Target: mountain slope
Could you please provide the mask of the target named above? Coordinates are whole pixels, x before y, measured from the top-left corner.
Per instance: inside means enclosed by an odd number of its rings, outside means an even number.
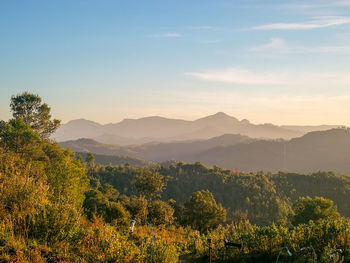
[[[289,141],[258,141],[247,144],[243,144],[225,147],[216,147],[200,153],[191,160],[199,160],[208,165],[218,165],[226,168],[235,169],[240,169],[246,171],[256,171],[260,170],[269,171],[276,171],[283,170],[297,172],[310,172],[320,170],[328,170],[350,174],[350,129],[332,129],[332,130],[312,132],[301,137],[293,139]]]
[[[186,162],[193,162],[200,161],[207,165],[216,165],[231,169],[238,169],[246,171],[257,171],[261,170],[274,172],[282,170],[294,172],[312,172],[320,170],[324,170],[345,173],[350,175],[350,129],[332,129],[332,130],[312,132],[300,137],[288,141],[284,140],[259,140],[240,135],[227,134],[207,140],[200,140],[165,143],[150,143],[139,146],[127,147],[114,146],[100,143],[90,139],[81,139],[74,141],[70,141],[59,143],[64,147],[68,147],[77,152],[90,152],[107,155],[120,155],[143,159],[148,161],[161,162],[168,160],[178,160]]]
[[[130,164],[132,167],[151,167],[155,165],[154,163],[145,161],[140,159],[126,156],[114,155],[108,155],[94,154],[96,164],[105,165],[112,165],[114,166]],[[81,157],[84,161],[88,153],[85,152],[76,152],[76,155]]]
[[[254,141],[254,140],[246,136],[227,134],[207,140],[186,141],[167,143],[150,143],[139,146],[122,147],[113,145],[104,144],[91,139],[84,138],[76,140],[72,140],[58,143],[65,148],[69,148],[73,151],[78,152],[90,152],[105,155],[121,155],[139,158],[150,161],[164,161],[172,159],[187,159],[191,158],[199,152],[220,146],[228,146],[236,144],[248,143]]]
[[[288,139],[302,135],[306,132],[299,131],[294,128],[290,129],[270,124],[253,124],[246,120],[239,121],[239,120],[222,112],[217,113],[194,121],[189,121],[165,118],[157,116],[137,119],[125,119],[119,123],[103,125],[93,122],[85,120],[74,120],[62,125],[52,137],[58,141],[73,140],[80,138],[94,138],[104,143],[124,145],[133,144],[141,144],[147,141],[167,142],[177,140],[202,139],[207,139],[224,134],[240,134],[255,138],[283,138]]]

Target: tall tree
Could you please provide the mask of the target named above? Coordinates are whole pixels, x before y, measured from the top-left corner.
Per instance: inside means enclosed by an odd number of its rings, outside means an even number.
[[[294,202],[293,206],[294,214],[291,221],[293,225],[304,224],[308,223],[311,220],[315,222],[318,222],[323,219],[328,219],[333,220],[341,216],[340,215],[337,210],[337,206],[332,202],[334,201],[321,197],[316,197],[313,199],[310,197],[302,197]]]
[[[0,145],[6,150],[4,151],[9,151],[17,153],[31,158],[35,158],[43,154],[41,147],[41,141],[38,134],[31,129],[29,125],[24,123],[22,119],[12,119],[6,124],[0,128]]]
[[[11,101],[10,105],[12,113],[14,118],[17,119],[21,118],[25,124],[29,124],[32,129],[37,132],[41,138],[47,138],[57,129],[60,124],[60,121],[55,119],[51,120],[50,107],[46,103],[42,103],[42,99],[38,95],[26,92],[11,97]]]
[[[193,193],[185,204],[186,211],[185,212],[186,219],[188,224],[192,226],[192,228],[196,229],[202,232],[214,228],[226,219],[226,210],[220,205],[222,204],[217,204],[212,193],[207,190],[198,191]]]
[[[85,159],[86,165],[87,163],[87,168],[92,169],[95,165],[94,160],[95,162],[95,157],[92,153],[88,153]]]
[[[157,172],[153,172],[149,170],[141,170],[140,174],[136,176],[134,183],[140,195],[144,197],[148,200],[150,200],[155,197],[160,195],[160,193],[164,190],[165,186],[165,181],[163,176]]]

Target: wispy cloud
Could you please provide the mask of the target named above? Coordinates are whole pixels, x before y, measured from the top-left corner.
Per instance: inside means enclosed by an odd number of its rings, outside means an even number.
[[[350,7],[350,1],[348,0],[339,1],[333,0],[321,0],[311,1],[305,0],[303,1],[296,1],[292,3],[270,4],[252,4],[244,5],[245,8],[257,8],[261,9],[261,8],[288,9],[320,9],[331,8],[346,7]]]
[[[294,9],[309,9],[320,8],[339,7],[350,7],[350,1],[346,0],[342,1],[337,1],[332,0],[328,1],[320,1],[307,3],[303,2],[299,3],[289,4],[282,5],[282,7],[284,7]]]
[[[208,81],[222,82],[229,83],[247,85],[272,85],[285,84],[285,82],[280,75],[273,74],[267,73],[263,73],[253,72],[248,70],[235,68],[230,68],[218,71],[198,72],[189,72],[184,74],[201,80]]]
[[[321,16],[323,17],[318,17],[311,20],[302,22],[282,23],[274,23],[261,25],[250,28],[252,30],[308,30],[312,29],[329,27],[334,26],[348,24],[350,24],[350,17],[338,16]]]
[[[297,46],[288,44],[284,39],[280,38],[271,38],[267,43],[247,49],[252,52],[257,52],[269,54],[302,54],[309,53],[307,54],[322,53],[336,53],[346,55],[350,55],[350,46],[314,46],[310,47],[302,46]]]
[[[284,39],[278,38],[270,38],[269,42],[266,43],[261,45],[249,48],[249,51],[258,52],[267,52],[265,51],[271,52],[269,51],[278,52],[289,52],[290,48],[286,43]]]
[[[156,38],[177,38],[182,37],[182,34],[178,33],[174,33],[166,32],[168,33],[156,34],[149,35],[149,37]]]
[[[184,74],[203,81],[209,81],[235,84],[240,85],[255,85],[253,86],[264,85],[293,86],[298,87],[345,87],[350,85],[350,72],[286,72],[280,71],[262,72],[258,72],[245,69],[235,68],[229,68],[227,69],[203,72],[189,72]]]

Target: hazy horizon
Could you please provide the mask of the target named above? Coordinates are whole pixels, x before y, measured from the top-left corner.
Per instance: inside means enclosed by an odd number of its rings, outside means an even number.
[[[247,119],[253,123],[272,123],[278,125],[350,125],[350,0],[263,1],[235,1],[221,0],[188,1],[182,0],[174,2],[152,0],[148,1],[43,1],[27,2],[14,0],[1,2],[0,31],[1,36],[0,49],[0,119],[6,120],[11,116],[8,107],[11,96],[26,91],[39,94],[52,110],[52,115],[64,123],[74,119],[85,118],[102,124],[119,122],[125,118],[138,118],[153,116],[189,120],[193,120],[219,112],[223,112],[240,120]]]
[[[101,125],[114,124],[121,122],[125,120],[130,120],[128,119],[135,120],[145,118],[159,117],[169,119],[176,120],[193,121],[206,117],[218,114],[219,113],[223,113],[231,117],[233,117],[239,120],[239,121],[246,120],[254,124],[272,124],[280,126],[289,125],[306,126],[310,126],[335,125],[344,126],[344,124],[332,123],[327,123],[311,124],[307,123],[303,124],[296,124],[292,123],[282,124],[269,122],[268,120],[260,122],[254,122],[249,119],[245,118],[239,118],[236,116],[229,114],[226,112],[214,112],[216,113],[211,113],[207,115],[200,116],[188,119],[179,117],[175,117],[160,115],[139,116],[137,117],[126,117],[115,121],[107,122],[101,122],[91,119],[85,118],[81,118],[73,119],[65,121],[62,121],[61,124],[66,124],[72,121],[81,120],[92,121]]]

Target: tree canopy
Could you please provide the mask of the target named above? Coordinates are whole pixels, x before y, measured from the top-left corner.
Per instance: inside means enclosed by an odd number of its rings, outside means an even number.
[[[41,138],[47,138],[57,129],[60,124],[60,121],[56,119],[51,120],[50,107],[46,103],[42,103],[42,99],[38,95],[26,92],[11,97],[11,101],[10,106],[14,119],[22,119],[24,123],[30,125],[31,128],[39,134]]]
[[[151,200],[154,197],[159,195],[164,189],[166,184],[165,183],[164,177],[162,175],[155,171],[154,172],[149,170],[143,170],[140,174],[136,176],[134,183],[140,195],[145,197],[147,200]]]
[[[217,227],[221,223],[225,221],[226,217],[226,210],[219,204],[217,204],[211,192],[207,190],[201,190],[203,191],[198,191],[192,194],[189,199],[185,204],[186,211],[185,212],[187,223],[195,229],[202,231],[206,231],[213,228]]]
[[[332,202],[334,201],[321,197],[317,197],[313,198],[309,197],[302,197],[294,202],[293,206],[294,214],[291,220],[293,225],[306,224],[311,220],[315,222],[325,219],[329,219],[333,220],[340,217],[340,215],[337,210],[337,206]]]

